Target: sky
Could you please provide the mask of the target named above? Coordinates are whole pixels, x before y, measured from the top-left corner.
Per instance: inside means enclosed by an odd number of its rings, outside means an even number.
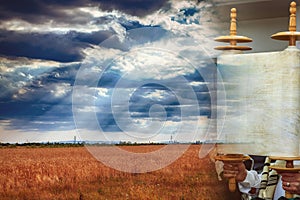
[[[51,142],[79,140],[92,141],[117,141],[148,142],[173,141],[190,142],[206,140],[213,131],[210,130],[211,122],[214,117],[214,81],[217,74],[213,58],[218,54],[212,49],[215,45],[214,38],[220,35],[222,29],[214,10],[214,3],[209,1],[149,0],[49,0],[27,0],[21,1],[11,0],[1,1],[0,14],[0,142]]]

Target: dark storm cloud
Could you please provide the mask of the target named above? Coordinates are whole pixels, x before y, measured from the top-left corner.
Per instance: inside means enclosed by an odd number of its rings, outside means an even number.
[[[7,103],[0,103],[0,106],[4,109],[1,109],[0,113],[1,119],[10,119],[10,126],[6,129],[21,129],[24,131],[28,131],[37,130],[41,131],[60,130],[69,130],[74,129],[75,125],[74,124],[72,113],[72,109],[70,104],[56,103],[51,103],[53,104],[38,102],[34,102],[26,101],[28,102],[18,101],[14,101]]]
[[[51,112],[46,112],[42,115],[38,115],[32,116],[30,118],[26,116],[23,118],[9,118],[10,122],[10,126],[6,127],[8,129],[13,129],[11,130],[19,129],[23,131],[35,131],[37,130],[41,132],[44,131],[71,130],[75,128],[74,119],[73,121],[73,116],[68,113],[68,115],[64,115],[60,112],[55,112],[61,110],[65,110],[66,107],[61,105],[55,105],[51,107],[53,108],[49,111]]]
[[[128,111],[130,112],[130,116],[134,119],[140,119],[138,118],[147,119],[150,117],[150,110],[152,114],[161,114],[160,111],[158,110],[154,111],[150,108],[155,105],[161,105],[166,115],[166,119],[173,121],[183,116],[188,117],[203,115],[210,116],[210,97],[206,87],[202,87],[206,84],[201,84],[193,87],[195,93],[199,103],[195,105],[181,105],[176,94],[162,84],[150,83],[141,86],[134,91],[131,95],[129,100]],[[103,101],[101,106],[97,105],[101,107],[101,112],[97,113],[98,120],[101,128],[105,131],[119,131],[119,128],[115,121],[114,117],[112,113],[110,101],[107,101],[104,106]],[[109,79],[114,82],[112,74],[108,73],[106,75],[107,77],[101,81],[101,85],[105,84]],[[188,115],[182,113],[183,106],[185,111],[190,110],[194,110],[199,108],[199,113],[194,113],[192,116],[189,111]],[[193,80],[195,79],[195,75],[190,75],[189,78]],[[179,84],[175,88],[180,88],[181,83],[177,83]],[[171,81],[175,84],[177,82]],[[152,113],[154,112],[159,112],[159,113]],[[196,78],[199,80],[199,77]],[[109,87],[111,86],[105,85]]]
[[[110,3],[112,7],[120,8],[128,8],[124,10],[136,10],[131,3],[137,3],[137,8],[141,9],[143,4],[149,4],[144,8],[154,8],[164,2],[156,2],[130,1],[128,6],[125,1],[115,1],[111,2],[105,1],[99,1],[79,0],[75,1],[33,0],[18,1],[14,0],[10,1],[6,1],[0,0],[0,23],[10,19],[21,19],[31,23],[41,24],[50,21],[54,24],[59,23],[74,25],[91,23],[97,26],[102,26],[103,24],[118,23],[125,28],[126,31],[149,26],[141,24],[140,22],[128,20],[126,18],[109,15],[97,18],[93,18],[91,15],[74,8],[85,6],[96,6],[100,3],[106,6],[107,9]],[[0,55],[16,57],[25,57],[38,59],[51,60],[62,62],[82,61],[83,57],[82,50],[92,44],[97,45],[114,34],[116,34],[112,27],[107,30],[96,31],[91,33],[85,33],[74,31],[62,34],[48,32],[48,33],[8,31],[4,29],[0,30]],[[143,34],[134,35],[134,32],[129,35],[130,41],[139,41],[139,43],[149,42],[157,39],[166,31],[161,28],[154,28],[151,32],[147,31]],[[116,47],[111,46],[111,42],[109,48],[119,48],[123,46],[128,46],[128,44],[116,43]],[[69,9],[69,12],[65,12],[65,9]]]
[[[41,78],[34,80],[36,81],[31,84],[31,88],[32,86],[33,88],[37,81],[38,82],[44,85],[44,84],[53,83],[60,83],[58,82],[68,83],[72,86],[74,82],[76,77],[77,72],[80,66],[80,64],[71,64],[73,65],[68,65],[64,67],[61,67],[57,68],[46,74]]]
[[[114,71],[108,71],[104,72],[100,79],[98,83],[98,87],[113,88],[114,88],[117,83],[121,77],[122,76],[118,73]]]
[[[0,113],[3,118],[7,118],[8,117],[16,119],[23,119],[23,120],[27,119],[32,119],[37,117],[46,115],[48,112],[48,116],[52,115],[52,119],[53,118],[61,116],[69,116],[71,112],[71,109],[66,109],[58,110],[59,112],[54,112],[53,111],[51,115],[50,112],[55,106],[65,107],[64,108],[68,107],[72,108],[70,104],[64,104],[61,102],[59,102],[63,104],[55,103],[49,103],[26,101],[11,101],[13,102],[1,103],[0,104],[2,109],[1,109]]]
[[[18,56],[38,59],[51,60],[62,62],[69,62],[80,61],[84,56],[82,53],[82,49],[86,48],[91,44],[98,44],[102,41],[109,37],[112,33],[108,31],[103,31],[93,32],[89,34],[87,33],[81,33],[73,31],[65,34],[45,33],[21,33],[12,31],[0,30],[0,54],[7,56]]]
[[[72,65],[68,65],[64,67],[56,68],[37,77],[33,80],[29,82],[23,87],[27,92],[16,99],[16,101],[21,100],[19,101],[24,101],[35,104],[37,101],[42,104],[50,104],[50,105],[62,103],[65,104],[71,104],[71,92],[72,92],[71,88],[74,83],[77,70],[81,66],[78,64],[74,64]],[[55,97],[54,91],[57,89],[54,87],[61,87],[61,90],[64,89],[65,94],[60,97]]]
[[[0,113],[1,119],[9,119],[11,122],[11,129],[21,129],[25,131],[36,130],[44,131],[55,130],[62,130],[73,129],[74,127],[72,108],[72,91],[71,87],[75,79],[76,71],[79,67],[79,65],[71,64],[73,65],[68,65],[48,71],[38,76],[33,80],[26,82],[28,83],[21,88],[27,92],[19,95],[15,88],[2,88],[4,93],[10,94],[0,98]],[[10,78],[17,82],[19,77],[16,73],[14,77],[12,74]],[[56,95],[59,91],[63,91],[63,95]],[[14,94],[18,94],[14,98],[8,97]],[[56,86],[61,87],[59,90]]]
[[[207,91],[206,87],[203,87],[204,83],[198,86],[194,86],[193,89],[198,101],[198,105],[181,105],[175,93],[165,87],[161,85],[155,84],[147,84],[140,88],[135,91],[132,95],[130,99],[130,104],[129,108],[130,112],[134,112],[136,117],[149,117],[149,111],[151,107],[156,104],[162,105],[166,112],[168,118],[171,119],[175,116],[182,116],[181,110],[181,106],[191,106],[191,109],[193,109],[192,106],[197,106],[201,109],[199,115],[210,115],[210,105],[211,99],[210,95]],[[154,97],[148,98],[151,94],[156,92],[161,91],[162,96],[158,97],[152,96]],[[188,91],[187,96],[192,91]]]
[[[105,30],[101,31],[95,31],[91,33],[81,33],[74,31],[69,32],[68,35],[70,35],[70,39],[71,38],[75,41],[83,42],[85,43],[97,45],[114,34],[114,32],[112,31],[108,31]]]
[[[26,102],[9,102],[11,103],[0,104],[1,107],[6,107],[1,112],[2,117],[1,118],[2,120],[9,119],[11,124],[10,125],[10,129],[21,129],[24,131],[39,130],[39,131],[62,130],[70,130],[75,128],[72,110],[72,106],[69,104],[49,104]],[[5,113],[3,116],[3,111]]]
[[[92,0],[95,2],[99,2],[100,4],[100,8],[104,10],[119,10],[128,14],[138,16],[144,16],[154,12],[165,6],[168,6],[168,0]]]
[[[21,19],[33,23],[42,23],[46,21],[52,20],[56,21],[73,23],[77,22],[82,23],[87,22],[82,19],[91,17],[91,15],[83,12],[78,11],[71,13],[67,13],[63,11],[66,9],[72,9],[80,7],[95,6],[99,6],[103,10],[112,10],[116,9],[129,14],[137,16],[144,16],[153,12],[167,5],[167,0],[101,0],[21,0],[23,1],[15,0],[0,0],[0,21],[11,19]],[[80,17],[77,15],[80,14]]]
[[[25,0],[21,1],[17,0],[0,0],[0,21],[11,19],[21,19],[33,23],[42,23],[49,20],[69,22],[76,21],[75,14],[73,18],[69,18],[70,14],[63,12],[63,9],[70,9],[83,6],[87,6],[89,2],[84,0],[64,0],[60,1],[52,0]],[[88,15],[85,13],[81,12],[80,15]]]
[[[118,131],[122,131],[118,126],[116,122],[112,113],[110,112],[106,113],[97,113],[97,117],[99,124],[99,125],[103,131],[113,131],[111,132]],[[89,127],[92,128],[95,130],[97,130],[98,127]]]

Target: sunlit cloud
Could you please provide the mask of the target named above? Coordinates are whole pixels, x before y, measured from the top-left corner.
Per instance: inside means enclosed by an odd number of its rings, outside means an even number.
[[[39,8],[33,12],[24,8],[22,1],[19,5],[5,4],[1,7],[0,26],[0,100],[1,112],[0,127],[3,140],[10,141],[43,141],[69,140],[74,138],[76,128],[81,131],[80,125],[86,124],[84,131],[90,132],[94,140],[100,140],[99,131],[109,135],[112,140],[123,139],[142,140],[165,141],[180,128],[180,123],[184,123],[184,131],[187,135],[177,136],[181,140],[191,139],[194,134],[198,137],[202,137],[207,121],[203,116],[209,117],[211,108],[208,87],[211,83],[213,74],[211,57],[215,55],[212,39],[218,34],[218,21],[211,15],[213,7],[207,2],[187,1],[102,1],[104,2],[78,0],[74,2],[31,2],[32,8]],[[74,112],[82,116],[82,123],[74,124]],[[150,125],[156,132],[136,132]],[[124,136],[122,128],[127,133],[137,136],[133,138]],[[194,132],[199,123],[202,128]],[[135,8],[129,3],[135,2]]]

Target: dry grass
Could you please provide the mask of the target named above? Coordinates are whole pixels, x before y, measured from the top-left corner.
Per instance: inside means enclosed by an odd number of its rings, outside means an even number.
[[[226,183],[218,181],[214,168],[214,163],[207,157],[203,159],[199,159],[198,154],[200,145],[192,145],[185,153],[182,157],[169,166],[157,171],[139,174],[134,174],[122,172],[107,167],[95,159],[84,147],[62,148],[4,148],[0,149],[0,200],[11,199],[29,200],[42,199],[89,199],[93,200],[98,199],[149,199],[153,200],[158,199],[172,199],[227,200],[237,199],[237,195],[228,192]],[[122,147],[129,151],[138,152],[147,152],[155,150],[161,146],[130,146]]]

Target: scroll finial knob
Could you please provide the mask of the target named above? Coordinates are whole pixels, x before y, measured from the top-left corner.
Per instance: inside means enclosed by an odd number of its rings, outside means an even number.
[[[296,4],[295,2],[291,2],[290,7],[290,16],[289,27],[289,31],[296,31]]]
[[[230,17],[231,17],[230,32],[231,37],[232,36],[236,36],[237,32],[236,23],[236,19],[237,15],[236,12],[236,8],[232,8],[231,11]]]
[[[243,36],[237,36],[237,12],[236,8],[232,8],[231,10],[230,17],[231,18],[230,23],[230,35],[228,36],[222,36],[215,38],[215,41],[223,42],[227,42],[231,44],[227,46],[219,46],[215,47],[215,49],[220,50],[250,50],[253,48],[246,46],[237,46],[237,43],[240,42],[251,42],[252,40],[253,39]]]
[[[289,31],[284,32],[280,32],[272,35],[271,38],[278,40],[284,40],[289,41],[289,46],[296,46],[296,41],[299,40],[300,40],[300,32],[296,32],[296,1],[295,3],[294,1],[290,3],[290,10],[289,8],[290,13],[289,26]]]

